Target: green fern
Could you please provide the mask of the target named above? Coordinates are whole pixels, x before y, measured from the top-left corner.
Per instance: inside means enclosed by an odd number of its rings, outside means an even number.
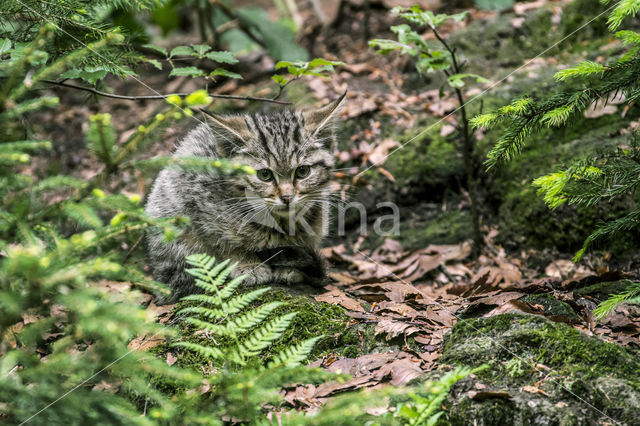
[[[203,254],[196,254],[186,257],[187,263],[192,267],[185,270],[195,278],[195,284],[203,290],[204,294],[191,295],[181,298],[183,302],[196,303],[196,306],[187,306],[178,312],[183,322],[211,335],[213,343],[219,340],[234,342],[227,348],[186,341],[177,342],[172,345],[195,352],[203,357],[222,362],[228,361],[241,366],[246,365],[249,360],[257,356],[281,337],[295,316],[294,312],[268,319],[276,309],[283,305],[279,302],[271,302],[247,311],[248,306],[271,289],[264,288],[233,296],[236,290],[246,277],[240,276],[226,282],[236,264],[230,264],[229,260],[215,264],[216,258]],[[315,337],[301,342],[294,346],[286,348],[273,358],[269,365],[289,367],[298,365],[305,360],[320,337]]]

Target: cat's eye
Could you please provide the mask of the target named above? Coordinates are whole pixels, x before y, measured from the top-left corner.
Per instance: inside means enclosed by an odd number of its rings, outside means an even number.
[[[300,166],[296,169],[295,174],[296,178],[302,179],[308,176],[310,172],[310,167],[308,166],[302,165],[304,166]]]
[[[262,181],[266,181],[265,182],[273,180],[273,174],[271,170],[269,169],[259,169],[261,170],[257,170],[256,174],[258,178]]]

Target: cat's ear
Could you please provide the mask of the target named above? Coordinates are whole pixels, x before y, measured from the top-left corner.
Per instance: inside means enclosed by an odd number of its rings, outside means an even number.
[[[346,90],[337,100],[319,109],[304,111],[302,113],[307,131],[313,135],[316,134],[328,125],[337,114],[344,103],[347,92]]]

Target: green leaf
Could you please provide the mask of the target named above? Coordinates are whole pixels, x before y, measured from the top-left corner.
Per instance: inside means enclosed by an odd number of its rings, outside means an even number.
[[[210,77],[219,76],[224,76],[230,78],[238,79],[242,79],[243,77],[239,74],[220,68],[217,68],[209,74]]]
[[[190,56],[194,54],[192,47],[188,46],[177,46],[171,50],[169,57],[172,58],[176,56]]]
[[[275,67],[277,69],[276,70],[289,67],[291,66],[295,66],[297,67],[302,66],[300,65],[305,63],[300,61],[293,63],[295,62],[287,61],[278,61]]]
[[[143,60],[148,63],[154,66],[156,69],[161,70],[162,70],[162,65],[159,61],[154,59],[144,58]]]
[[[192,55],[201,58],[205,55],[205,53],[212,49],[211,48],[211,47],[207,45],[197,44],[191,46],[193,50],[193,51]]]
[[[169,75],[172,76],[176,76],[180,77],[184,76],[195,77],[203,76],[204,72],[198,68],[193,66],[187,67],[177,67],[172,70]]]
[[[61,78],[74,79],[80,79],[87,82],[92,85],[96,85],[97,81],[102,79],[108,74],[108,70],[101,66],[94,67],[86,67],[83,69],[78,69],[74,68],[67,71],[60,76]]]
[[[151,44],[145,44],[141,46],[158,52],[165,56],[167,56],[168,55],[167,50],[166,48],[159,46]]]
[[[419,53],[418,49],[412,46],[398,42],[398,41],[386,39],[373,39],[368,42],[370,47],[379,49],[375,52],[377,53],[385,55],[393,51],[399,50],[401,53],[406,54],[413,56],[417,55]]]
[[[272,76],[272,79],[281,86],[283,86],[290,80],[285,77],[277,74]]]
[[[0,55],[1,55],[8,52],[11,48],[12,44],[10,40],[7,38],[3,38],[5,39],[0,39]]]
[[[461,73],[457,74],[453,74],[448,77],[448,82],[451,86],[455,88],[459,88],[464,87],[464,78],[472,78],[476,79],[476,82],[481,83],[491,83],[491,81],[483,77],[473,73]]]
[[[334,66],[344,65],[344,62],[340,61],[335,61],[327,60],[323,58],[316,58],[311,61],[308,64],[310,68],[329,66],[333,67]]]
[[[239,61],[235,57],[232,52],[226,51],[214,51],[204,54],[205,57],[216,62],[222,63],[233,64],[237,63]]]

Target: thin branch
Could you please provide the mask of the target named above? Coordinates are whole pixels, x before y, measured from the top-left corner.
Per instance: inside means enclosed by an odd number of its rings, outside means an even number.
[[[292,82],[299,79],[301,77],[293,77],[293,78],[289,80],[283,85],[279,85],[279,90],[277,94],[272,98],[272,101],[277,101],[283,93],[285,88]]]
[[[162,95],[153,95],[131,96],[115,94],[101,91],[91,87],[86,87],[60,81],[44,80],[40,81],[50,84],[89,92],[101,96],[110,98],[135,101],[146,100],[154,100],[165,99],[169,96],[173,95],[186,96],[190,93],[181,93]],[[214,98],[240,100],[265,102],[286,105],[290,105],[292,102],[280,101],[276,99],[265,98],[245,96],[241,96],[218,94],[207,94]]]
[[[255,36],[251,29],[251,27],[244,22],[238,16],[234,14],[233,10],[221,1],[219,0],[210,0],[208,1],[216,6],[227,16],[230,21],[236,20],[240,29],[252,40],[256,43],[262,47],[266,49],[266,44],[262,40]]]

